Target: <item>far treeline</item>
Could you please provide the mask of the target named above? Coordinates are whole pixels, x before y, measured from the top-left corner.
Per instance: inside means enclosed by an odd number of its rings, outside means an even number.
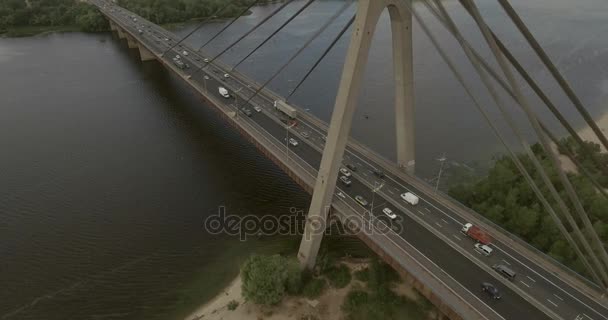
[[[157,24],[163,24],[183,22],[190,20],[204,18],[214,16],[221,18],[235,17],[242,13],[252,2],[252,0],[232,0],[228,6],[226,0],[117,0],[119,5]],[[261,0],[260,3],[266,3],[271,1],[265,0]]]
[[[78,30],[90,32],[101,31],[109,29],[108,23],[102,16],[96,8],[89,4],[75,0],[2,0],[0,3],[0,33],[9,36],[29,35],[45,31],[62,30]]]
[[[511,232],[519,236],[535,247],[582,274],[587,274],[585,268],[540,202],[531,188],[509,157],[503,156],[497,160],[487,176],[475,182],[454,185],[448,190],[451,196]],[[577,172],[569,172],[568,175],[595,229],[605,246],[608,245],[608,201],[585,176]],[[561,140],[560,154],[565,154],[564,145],[573,151],[575,157],[592,175],[604,189],[608,189],[608,153],[602,152],[598,144],[587,142],[587,148],[580,148],[571,138]],[[540,160],[561,196],[566,202],[574,216],[578,220],[573,204],[569,201],[566,193],[555,170],[543,149],[538,145],[534,145],[533,150]],[[523,155],[518,156],[532,176],[554,208],[557,206],[536,172],[530,159]]]

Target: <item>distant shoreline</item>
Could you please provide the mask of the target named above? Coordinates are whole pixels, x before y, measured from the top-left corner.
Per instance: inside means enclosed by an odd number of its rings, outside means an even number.
[[[607,151],[600,143],[597,137],[593,131],[589,126],[585,126],[577,131],[583,140],[588,140],[600,144],[602,150]],[[608,136],[608,107],[604,114],[599,117],[596,121],[597,125],[604,134],[606,136]]]

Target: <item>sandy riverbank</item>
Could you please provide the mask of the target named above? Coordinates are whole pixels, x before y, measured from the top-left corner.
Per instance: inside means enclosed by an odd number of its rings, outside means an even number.
[[[600,143],[595,134],[590,127],[585,127],[579,130],[578,131],[578,132],[582,139],[592,141],[599,144]],[[596,122],[601,131],[605,134],[604,135],[608,136],[608,110],[604,113],[604,114],[597,119]],[[603,147],[602,150],[606,151]],[[608,109],[608,108],[607,104],[606,109]]]

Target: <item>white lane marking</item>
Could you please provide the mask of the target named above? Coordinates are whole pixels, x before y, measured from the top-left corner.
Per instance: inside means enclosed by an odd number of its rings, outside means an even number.
[[[562,298],[559,296],[555,294],[553,294],[556,298],[562,301],[564,301],[563,298]]]
[[[528,276],[526,276],[527,278],[533,282],[536,282],[534,279]]]
[[[549,299],[546,299],[547,301],[556,307],[558,307],[558,305]]]
[[[531,288],[529,287],[531,286],[526,283],[520,280],[520,282],[526,286],[526,287]]]
[[[501,260],[507,265],[511,265],[509,262],[503,259]]]
[[[418,213],[424,216],[425,214],[425,213],[419,210],[417,210]]]
[[[449,222],[444,219],[441,219],[443,223],[444,222],[445,224],[449,224]]]
[[[392,189],[387,189],[389,190],[387,191],[393,195],[395,195],[394,191],[390,190]]]
[[[366,177],[368,177],[368,174],[364,172],[361,173]]]
[[[431,211],[429,208],[425,207],[423,208],[430,213]]]
[[[584,313],[582,313],[583,315],[584,316],[592,320],[593,320],[593,318]]]
[[[440,228],[443,226],[437,222],[434,223]]]
[[[462,241],[462,240],[463,239],[458,236],[454,234],[452,236],[457,239],[457,240]]]
[[[364,166],[359,162],[356,163],[356,164],[361,167]]]
[[[399,189],[398,188],[394,188],[392,189],[396,192],[399,192]]]

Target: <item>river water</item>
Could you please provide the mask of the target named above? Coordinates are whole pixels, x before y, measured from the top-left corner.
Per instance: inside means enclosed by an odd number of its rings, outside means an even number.
[[[210,235],[202,229],[203,219],[225,205],[230,214],[288,214],[292,208],[306,210],[309,196],[208,109],[186,86],[155,63],[140,63],[137,54],[109,33],[98,34],[64,33],[17,39],[0,39],[0,249],[0,319],[169,319],[181,316],[219,290],[237,272],[239,263],[252,252],[294,252],[298,239],[291,237],[256,238],[244,243],[235,238]],[[502,150],[417,25],[415,31],[416,120],[419,172],[422,177],[431,176],[437,168],[433,160],[442,153],[457,162],[485,161],[494,153]],[[607,4],[602,0],[544,0],[531,2],[520,0],[513,2],[593,114],[598,116],[606,111],[608,44]],[[390,29],[385,16],[378,28],[353,129],[353,135],[389,157],[393,157],[392,92],[390,54]],[[338,1],[320,1],[238,69],[262,81],[287,59],[316,27],[342,4]],[[293,101],[328,121],[347,42],[344,38],[294,96]],[[480,7],[537,79],[547,81],[547,77],[492,1]],[[270,85],[276,92],[287,93],[340,27],[336,25]],[[265,27],[225,57],[225,62],[234,62],[263,38],[270,28]],[[253,14],[238,21],[231,29],[234,35],[252,25],[274,7],[255,7]],[[483,48],[471,24],[451,0],[446,3],[478,47]],[[216,22],[205,26],[188,41],[199,44],[222,25]],[[220,37],[205,49],[212,53],[234,38]],[[444,33],[439,33],[448,51],[457,53],[457,45]],[[583,124],[565,103],[560,106],[578,127]],[[467,75],[473,74],[459,52],[454,56]],[[357,245],[352,240],[341,241],[346,249]],[[194,26],[187,26],[174,32],[185,34]],[[550,92],[557,93],[553,85],[542,83]],[[444,31],[432,21],[432,30]],[[339,18],[342,23],[349,17],[348,12]]]

